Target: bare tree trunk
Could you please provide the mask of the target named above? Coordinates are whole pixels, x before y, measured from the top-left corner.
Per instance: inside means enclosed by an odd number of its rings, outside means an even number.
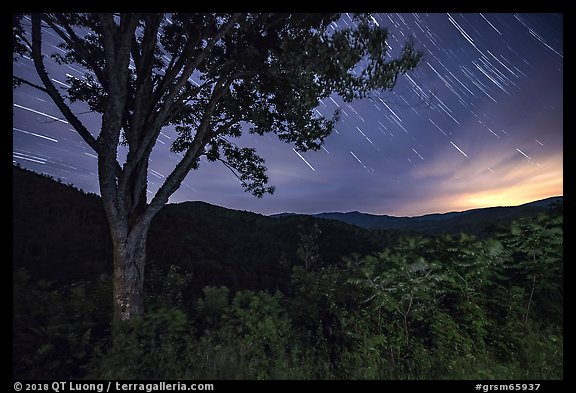
[[[525,316],[524,320],[527,325],[532,301],[535,289],[536,283],[536,274],[534,274],[532,278],[532,282],[531,289],[526,309],[525,314]]]
[[[126,237],[120,236],[112,239],[113,245],[113,259],[114,263],[113,282],[113,296],[114,324],[119,322],[128,320],[137,315],[141,315],[144,311],[144,271],[146,259],[146,242],[148,230],[148,226],[136,233],[132,233]]]

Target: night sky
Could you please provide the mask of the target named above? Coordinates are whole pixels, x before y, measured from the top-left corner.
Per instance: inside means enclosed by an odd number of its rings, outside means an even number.
[[[376,214],[410,216],[492,206],[515,205],[563,193],[563,16],[559,14],[377,14],[372,22],[390,28],[389,44],[394,55],[398,52],[407,38],[412,35],[425,57],[416,70],[400,78],[393,92],[380,92],[367,99],[347,104],[336,96],[324,101],[317,111],[329,115],[339,106],[342,113],[335,132],[327,138],[323,150],[301,154],[271,135],[262,137],[247,135],[238,140],[240,146],[253,146],[266,161],[271,184],[276,186],[276,193],[258,199],[244,192],[235,176],[220,163],[201,162],[199,170],[191,172],[182,186],[171,198],[171,202],[200,200],[230,208],[269,214],[281,212],[314,213],[330,211],[358,211]],[[34,171],[47,174],[90,192],[98,193],[96,156],[68,124],[47,95],[30,87],[24,86],[13,91],[13,162]],[[180,158],[168,150],[175,132],[167,127],[160,137],[150,162],[149,197],[158,188]],[[47,69],[57,86],[65,84],[67,76],[81,77],[84,72],[77,66],[59,66],[47,58]],[[20,59],[13,67],[14,75],[39,83],[30,59]],[[100,118],[90,113],[78,115],[97,134]],[[55,36],[45,30],[45,54],[57,51]],[[340,25],[352,22],[348,15],[343,14]]]

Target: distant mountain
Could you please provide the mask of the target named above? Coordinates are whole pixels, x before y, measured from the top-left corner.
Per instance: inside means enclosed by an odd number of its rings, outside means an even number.
[[[442,213],[411,217],[399,217],[384,215],[374,215],[356,211],[344,213],[330,212],[310,215],[319,218],[340,221],[367,229],[397,230],[412,231],[431,235],[443,233],[456,234],[462,232],[479,234],[495,225],[511,221],[524,216],[536,215],[554,208],[563,202],[563,196],[556,196],[516,206],[480,208],[459,212]],[[296,214],[286,213],[274,215],[272,217],[284,217]]]

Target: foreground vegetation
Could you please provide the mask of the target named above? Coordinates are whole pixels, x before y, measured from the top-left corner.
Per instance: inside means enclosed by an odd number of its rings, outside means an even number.
[[[232,290],[225,286],[207,286],[199,297],[185,291],[195,279],[180,265],[149,272],[147,313],[123,327],[112,342],[110,325],[112,311],[110,275],[102,274],[95,280],[76,280],[65,285],[34,279],[23,268],[14,272],[14,377],[20,378],[259,379],[563,379],[563,221],[561,212],[523,219],[493,231],[492,235],[479,239],[468,235],[427,237],[412,235],[390,243],[380,251],[366,255],[355,255],[330,263],[320,263],[322,233],[314,225],[301,229],[295,249],[301,263],[286,267],[291,271],[289,282],[276,291]]]

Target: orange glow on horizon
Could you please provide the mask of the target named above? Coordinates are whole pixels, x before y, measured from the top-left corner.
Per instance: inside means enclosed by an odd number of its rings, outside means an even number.
[[[425,179],[429,176],[444,176],[433,184],[434,191],[429,191],[430,199],[409,204],[394,212],[382,213],[400,216],[419,216],[428,214],[470,210],[471,209],[504,206],[516,206],[550,197],[563,196],[563,158],[561,152],[544,160],[539,164],[514,165],[510,163],[497,165],[492,165],[496,170],[492,172],[485,169],[487,165],[482,165],[483,162],[491,162],[487,158],[466,166],[450,165],[431,165],[418,172],[419,179]]]
[[[463,194],[453,202],[454,204],[462,207],[462,210],[498,206],[515,206],[555,196],[563,196],[563,177],[562,164],[558,165],[558,161],[554,161],[556,165],[552,166],[549,170],[543,173],[539,173],[527,170],[526,178],[509,187],[501,187],[484,191],[479,191]],[[513,178],[519,179],[518,173]]]
[[[550,197],[563,195],[562,189],[556,191],[542,192],[542,190],[531,193],[523,193],[516,189],[511,190],[506,190],[496,193],[492,192],[478,193],[469,196],[465,196],[460,199],[460,205],[462,205],[464,210],[479,208],[503,206],[516,206]]]

